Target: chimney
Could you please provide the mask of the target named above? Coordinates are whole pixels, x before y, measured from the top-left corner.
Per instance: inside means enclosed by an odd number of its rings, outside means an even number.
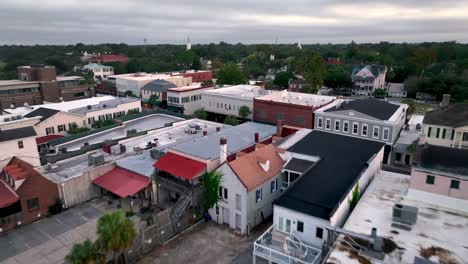
[[[259,141],[259,134],[257,131],[254,135],[255,143],[258,143]]]
[[[220,138],[220,164],[223,164],[227,159],[227,139],[225,137],[221,137],[223,138]]]
[[[221,128],[222,127],[216,127],[216,132],[220,132]]]
[[[451,95],[449,94],[443,94],[443,96],[442,100],[440,104],[441,107],[443,108],[447,107],[450,103]]]
[[[207,136],[208,132],[206,130],[204,131],[203,132],[203,136]]]
[[[277,136],[281,136],[282,134],[282,125],[283,127],[282,122],[282,120],[279,120],[278,118],[277,123],[277,133],[276,131]]]

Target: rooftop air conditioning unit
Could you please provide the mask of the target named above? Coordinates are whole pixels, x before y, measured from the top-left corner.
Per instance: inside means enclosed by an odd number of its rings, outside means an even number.
[[[88,155],[88,165],[91,166],[95,166],[100,165],[104,163],[104,158],[103,154],[93,153],[95,154],[92,154]]]
[[[398,203],[393,206],[393,221],[402,224],[411,226],[415,224],[417,221],[418,208],[417,207],[399,204]]]

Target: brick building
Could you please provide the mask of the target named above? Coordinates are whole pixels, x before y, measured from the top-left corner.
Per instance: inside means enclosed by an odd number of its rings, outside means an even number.
[[[191,77],[192,79],[192,83],[207,81],[213,79],[213,73],[210,71],[189,71],[178,74],[172,74],[176,76]]]
[[[36,65],[18,66],[17,71],[19,80],[8,80],[0,81],[0,109],[10,108],[12,104],[14,107],[23,106],[24,104],[33,105],[41,104],[45,101],[50,102],[68,101],[87,98],[95,96],[95,91],[93,85],[80,85],[82,78],[78,76],[60,77],[56,77],[56,71],[54,66]]]
[[[48,214],[49,207],[55,203],[59,197],[58,188],[56,184],[45,178],[40,174],[28,163],[18,158],[13,157],[8,164],[3,169],[0,176],[0,234],[17,226],[31,222],[41,218]]]
[[[277,120],[281,120],[284,125],[313,129],[314,111],[332,102],[335,98],[335,97],[301,93],[282,91],[281,92],[275,93],[260,97],[254,99],[254,121],[272,124],[276,124]]]

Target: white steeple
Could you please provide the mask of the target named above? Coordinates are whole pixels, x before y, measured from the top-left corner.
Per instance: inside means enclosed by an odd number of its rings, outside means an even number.
[[[191,45],[190,38],[189,35],[187,41],[186,46],[186,50],[188,50],[186,51],[191,50]]]
[[[300,39],[297,45],[297,46],[301,51],[302,49],[302,47]]]

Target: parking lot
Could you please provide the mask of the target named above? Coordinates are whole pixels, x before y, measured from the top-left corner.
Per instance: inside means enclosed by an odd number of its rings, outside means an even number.
[[[90,203],[84,203],[51,217],[45,218],[12,231],[0,237],[0,263],[24,264],[29,263],[63,263],[64,256],[69,253],[72,246],[87,239],[95,239],[95,234],[97,218],[103,213]]]
[[[144,264],[187,263],[203,264],[206,263],[252,263],[252,255],[253,243],[263,231],[267,229],[270,223],[265,224],[258,228],[249,236],[243,236],[236,234],[226,226],[213,223],[207,223],[203,222],[186,233],[180,235],[163,246],[155,248],[143,257],[138,263]]]

